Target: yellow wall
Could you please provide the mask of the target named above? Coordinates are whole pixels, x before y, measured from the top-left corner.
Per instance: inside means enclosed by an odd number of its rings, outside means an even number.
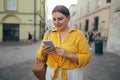
[[[26,25],[28,24],[24,25],[21,24],[20,27],[20,40],[24,40],[28,39],[28,32],[30,32],[33,36],[34,32],[33,33],[34,28],[33,25],[28,25],[30,24]]]
[[[27,40],[28,38],[28,33],[29,31],[32,35],[32,36],[34,40],[34,25],[25,24],[21,24],[20,27],[20,40],[23,41]],[[39,30],[39,26],[37,24],[36,29],[36,40],[39,40],[39,32],[38,34]]]
[[[34,0],[18,0],[18,8],[19,12],[25,13],[23,12],[33,13],[34,9]]]
[[[4,11],[4,3],[3,5],[4,0],[0,0],[0,12]]]

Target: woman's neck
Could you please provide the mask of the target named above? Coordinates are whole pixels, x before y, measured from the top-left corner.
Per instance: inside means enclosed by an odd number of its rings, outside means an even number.
[[[63,30],[59,31],[60,35],[60,42],[64,40],[66,35],[69,33],[70,29],[69,27]]]
[[[65,33],[70,31],[70,28],[68,27],[64,29],[59,31],[61,33]]]

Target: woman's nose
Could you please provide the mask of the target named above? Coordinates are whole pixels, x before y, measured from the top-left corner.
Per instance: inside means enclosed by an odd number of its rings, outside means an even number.
[[[59,22],[59,20],[56,20],[55,23],[58,24]]]

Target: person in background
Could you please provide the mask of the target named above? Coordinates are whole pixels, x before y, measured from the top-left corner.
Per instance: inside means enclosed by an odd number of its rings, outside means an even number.
[[[46,75],[46,80],[83,80],[83,67],[85,67],[90,61],[90,57],[91,57],[87,40],[86,39],[86,38],[82,32],[82,31],[79,30],[74,28],[69,28],[68,23],[70,20],[70,14],[68,8],[67,8],[63,5],[58,5],[53,9],[52,14],[53,23],[55,27],[55,29],[54,29],[50,32],[50,36],[47,35],[49,34],[48,30],[44,36],[43,40],[51,40],[56,48],[56,51],[53,51],[51,47],[50,49],[50,46],[45,46],[43,42],[42,43],[40,46],[40,47],[37,52],[37,57],[41,60],[39,61],[43,61],[47,60],[46,62],[47,66]]]
[[[28,32],[28,43],[31,44],[32,42],[32,36],[30,32]]]
[[[92,43],[94,39],[93,40],[93,35],[94,35],[92,31],[88,32],[88,41],[90,49],[91,51],[92,49]]]
[[[101,33],[99,31],[96,35],[96,40],[100,39],[101,40],[102,40]]]

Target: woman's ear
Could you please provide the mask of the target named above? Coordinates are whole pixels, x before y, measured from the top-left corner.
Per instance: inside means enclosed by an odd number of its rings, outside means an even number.
[[[68,20],[70,20],[70,16],[68,16]]]
[[[71,21],[70,20],[70,16],[67,17],[67,22]]]

